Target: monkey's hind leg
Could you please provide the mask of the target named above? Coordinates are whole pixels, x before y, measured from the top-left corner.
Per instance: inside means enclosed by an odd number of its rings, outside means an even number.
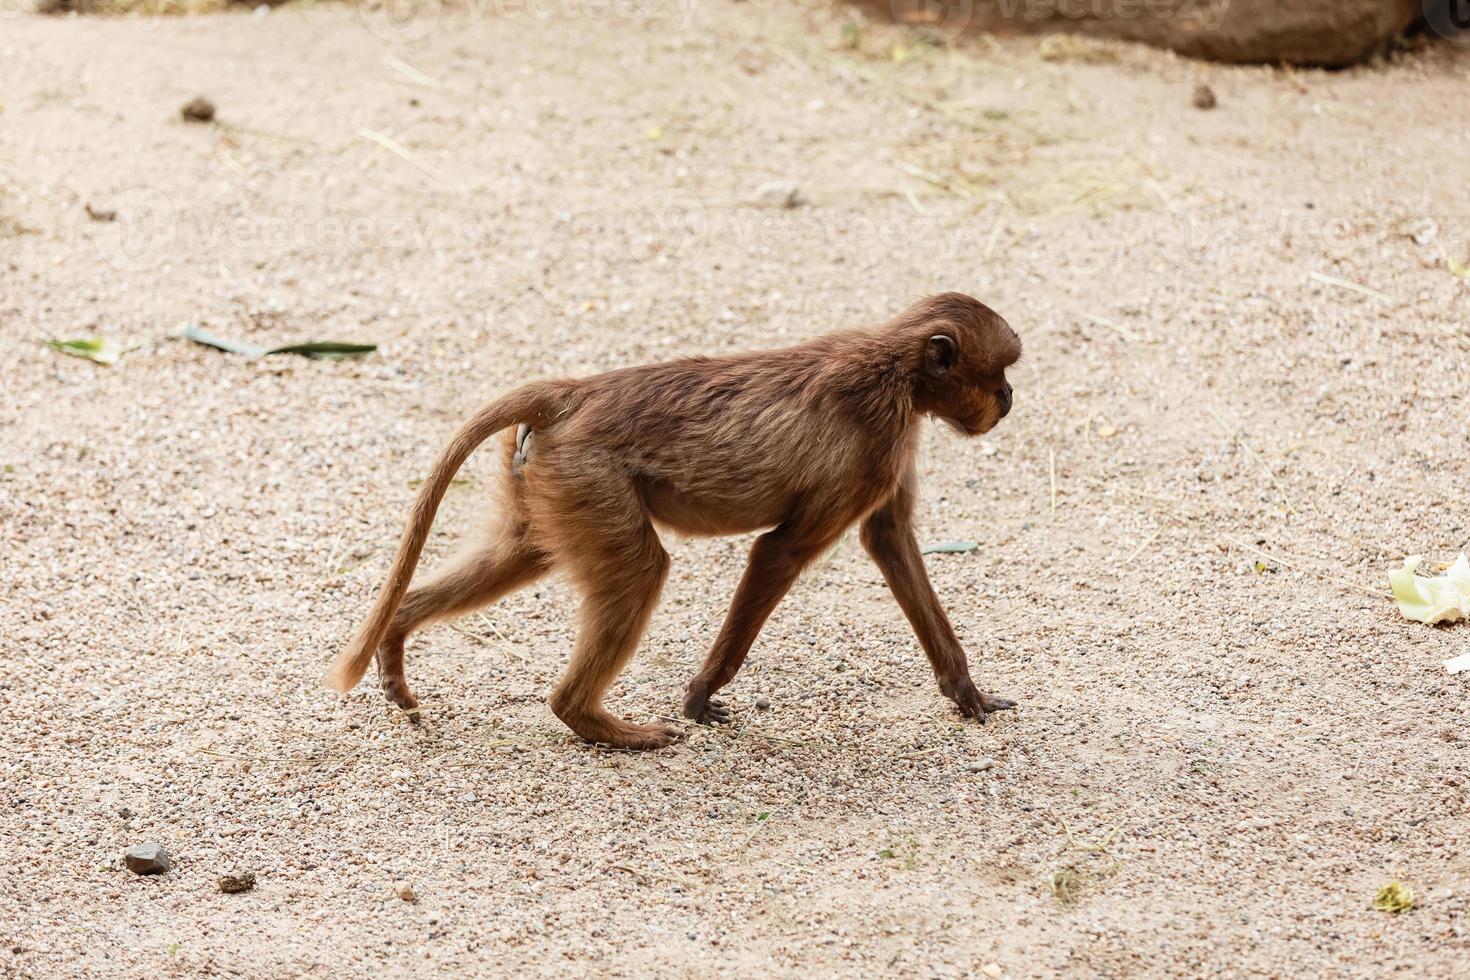
[[[595,532],[608,534],[613,540],[582,540],[565,556],[584,594],[578,639],[568,670],[548,702],[554,714],[585,740],[622,749],[642,750],[663,748],[680,736],[679,729],[667,724],[637,725],[612,716],[603,706],[604,695],[636,650],[668,573],[670,559],[636,501],[630,501],[638,516],[603,513]],[[599,510],[610,510],[611,500]]]
[[[404,642],[410,634],[433,621],[449,618],[481,607],[542,576],[549,569],[549,558],[528,541],[523,522],[507,517],[505,524],[484,546],[466,553],[447,567],[436,572],[427,582],[410,590],[396,613],[392,626],[377,654],[382,688],[388,700],[418,720],[418,702],[409,689],[404,672]]]

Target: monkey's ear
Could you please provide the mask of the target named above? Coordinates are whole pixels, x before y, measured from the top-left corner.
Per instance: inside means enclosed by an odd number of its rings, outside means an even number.
[[[925,368],[932,373],[939,374],[947,372],[953,365],[957,358],[957,346],[953,338],[944,334],[936,334],[927,341],[925,352]]]

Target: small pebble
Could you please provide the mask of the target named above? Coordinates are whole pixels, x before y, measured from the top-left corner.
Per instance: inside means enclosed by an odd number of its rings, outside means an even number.
[[[798,185],[789,181],[772,181],[761,185],[756,191],[755,200],[760,206],[787,209],[792,209],[806,203]]]
[[[755,701],[755,707],[759,710],[768,710],[771,706],[770,700],[764,696],[758,696]]]
[[[220,892],[227,894],[235,894],[250,891],[255,887],[256,879],[255,873],[249,871],[236,874],[228,874],[221,876],[218,880],[218,888]]]
[[[1197,108],[1204,110],[1212,109],[1217,106],[1217,98],[1211,87],[1204,84],[1196,85],[1193,95],[1193,105]]]
[[[417,897],[411,885],[405,883],[398,886],[395,890],[397,895],[402,901],[410,903],[416,902]]]
[[[184,105],[181,109],[181,114],[184,120],[191,122],[210,122],[215,118],[216,110],[215,105],[208,99],[201,97],[196,97]]]
[[[171,861],[169,855],[161,845],[154,843],[146,843],[128,847],[124,854],[124,861],[127,868],[134,873],[141,875],[161,874],[171,870]]]
[[[988,757],[979,759],[969,763],[967,767],[968,771],[974,773],[983,772],[991,769],[994,764],[994,760]]]

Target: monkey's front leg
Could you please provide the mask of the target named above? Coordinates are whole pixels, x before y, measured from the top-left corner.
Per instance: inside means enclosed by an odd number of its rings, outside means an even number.
[[[735,677],[765,621],[808,563],[820,555],[830,538],[783,525],[758,537],[753,545],[746,568],[718,637],[699,672],[688,684],[683,709],[685,716],[704,724],[720,724],[730,721],[729,710],[711,696]]]
[[[962,714],[984,721],[988,713],[1015,707],[1017,702],[981,693],[972,681],[965,654],[927,576],[920,549],[910,523],[913,505],[912,479],[905,479],[893,499],[864,520],[860,533],[862,542],[880,570],[915,632],[930,662],[942,692],[957,705]]]

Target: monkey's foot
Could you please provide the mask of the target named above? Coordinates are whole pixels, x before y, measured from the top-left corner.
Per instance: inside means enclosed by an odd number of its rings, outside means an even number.
[[[720,700],[711,698],[704,687],[692,682],[683,703],[683,714],[700,724],[709,726],[727,724],[731,719],[730,709]]]
[[[618,749],[637,751],[653,750],[664,748],[683,737],[683,733],[677,728],[671,725],[659,723],[640,725],[628,723],[614,723],[605,726],[602,734],[598,738],[588,740]]]
[[[411,693],[404,677],[400,675],[396,677],[385,677],[382,681],[382,689],[387,699],[406,713],[413,724],[418,724],[420,720],[419,702]]]
[[[952,699],[963,716],[976,718],[983,724],[988,714],[1017,707],[1017,702],[1009,699],[992,696],[980,692],[968,677],[959,681],[946,683],[942,682],[941,687],[946,696]]]
[[[639,751],[664,748],[684,735],[673,725],[663,723],[637,724],[616,718],[602,710],[581,711],[570,710],[556,693],[548,703],[558,718],[585,741],[618,749]]]

